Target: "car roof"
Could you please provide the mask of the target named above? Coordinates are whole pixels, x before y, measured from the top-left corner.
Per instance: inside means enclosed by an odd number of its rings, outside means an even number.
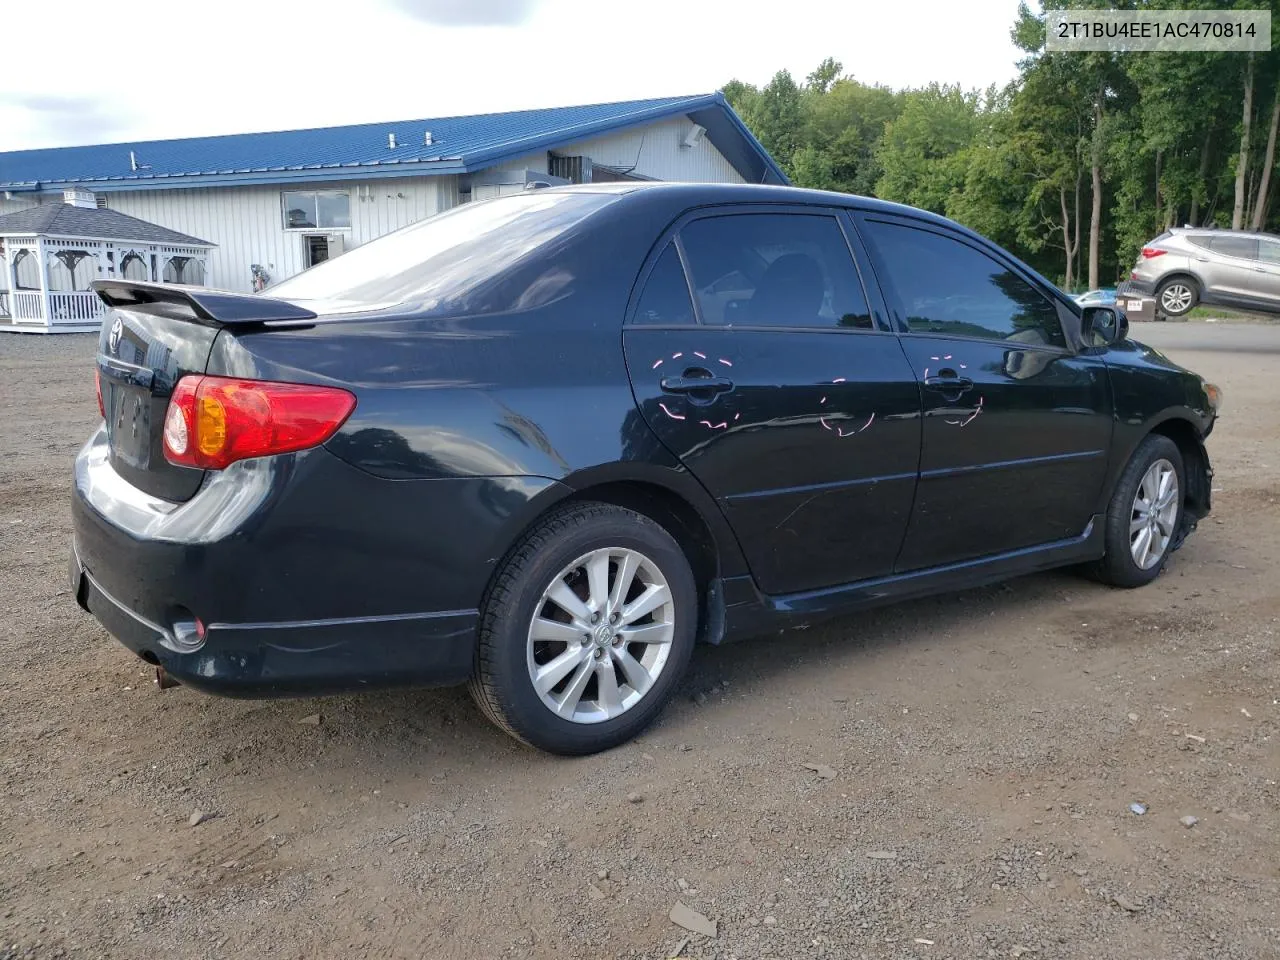
[[[1171,227],[1167,232],[1174,235],[1202,234],[1215,235],[1236,236],[1248,238],[1262,238],[1276,240],[1280,240],[1280,236],[1266,232],[1249,230],[1234,230],[1227,228],[1218,228],[1209,226],[1201,227],[1187,227]]]
[[[964,226],[939,215],[906,205],[854,194],[778,185],[718,183],[698,183],[655,181],[626,181],[545,187],[541,189],[559,192],[585,192],[622,194],[687,201],[690,205],[744,203],[811,204],[844,207],[866,211],[908,216],[972,233]]]

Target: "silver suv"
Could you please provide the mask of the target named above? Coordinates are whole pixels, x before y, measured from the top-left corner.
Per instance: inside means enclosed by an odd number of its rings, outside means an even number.
[[[1154,294],[1161,312],[1173,317],[1184,315],[1199,303],[1219,305],[1280,314],[1280,237],[1261,233],[1200,228],[1175,228],[1161,234],[1143,247],[1125,292]]]

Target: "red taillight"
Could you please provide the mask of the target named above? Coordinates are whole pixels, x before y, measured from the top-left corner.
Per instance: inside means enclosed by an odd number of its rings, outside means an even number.
[[[1144,247],[1141,251],[1141,257],[1144,259],[1151,259],[1165,254],[1167,251],[1158,248],[1150,247]]]
[[[1129,280],[1139,280],[1138,274],[1136,270],[1132,271]]]
[[[95,389],[98,408],[101,416],[105,419],[105,409],[102,391],[100,373],[96,368],[94,372],[95,385]]]
[[[206,469],[221,469],[238,460],[286,453],[319,445],[329,439],[349,416],[356,404],[355,396],[342,389],[312,385],[236,379],[214,376],[188,376],[179,380],[170,399],[163,428],[163,442],[166,459],[175,464]]]

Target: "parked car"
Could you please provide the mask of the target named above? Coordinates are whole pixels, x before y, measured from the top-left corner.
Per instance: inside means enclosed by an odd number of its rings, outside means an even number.
[[[1130,277],[1129,290],[1135,293],[1155,295],[1160,312],[1172,317],[1185,315],[1198,304],[1216,305],[1280,314],[1280,237],[1263,233],[1195,228],[1175,228],[1162,233],[1143,247]]]
[[[964,227],[908,206],[779,186],[630,184],[547,189],[461,207],[359,247],[255,295],[107,279],[94,282],[107,306],[96,369],[104,419],[75,460],[71,576],[77,600],[169,682],[235,696],[299,695],[407,684],[468,684],[480,708],[507,733],[549,751],[578,755],[622,743],[649,724],[680,685],[694,644],[765,634],[859,608],[1061,566],[1086,565],[1105,582],[1129,588],[1150,582],[1210,506],[1210,465],[1203,443],[1217,417],[1219,390],[1127,336],[1121,311],[1081,307],[1024,264]]]
[[[1072,299],[1080,306],[1114,305],[1117,301],[1116,288],[1093,290],[1074,295]]]

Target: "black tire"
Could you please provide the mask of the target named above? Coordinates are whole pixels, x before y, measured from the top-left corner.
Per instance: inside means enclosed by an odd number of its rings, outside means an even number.
[[[504,559],[482,606],[475,670],[468,689],[478,706],[499,728],[526,744],[560,755],[584,755],[608,749],[634,738],[658,716],[686,672],[696,633],[698,609],[696,584],[689,562],[673,537],[656,522],[629,509],[586,501],[555,510],[524,535]],[[672,600],[674,631],[666,663],[643,698],[617,717],[592,723],[575,722],[556,715],[534,688],[528,661],[529,629],[544,591],[565,567],[592,551],[604,548],[635,550],[653,562],[667,582]]]
[[[1170,555],[1179,545],[1184,518],[1186,485],[1183,460],[1177,445],[1167,437],[1152,433],[1141,442],[1117,481],[1105,517],[1105,556],[1088,570],[1093,577],[1109,585],[1127,588],[1139,587],[1151,582],[1160,575]],[[1131,551],[1130,524],[1134,517],[1134,507],[1139,485],[1149,469],[1159,460],[1165,460],[1173,466],[1178,482],[1177,508],[1173,523],[1173,534],[1156,563],[1144,569],[1136,562]]]
[[[1166,317],[1180,317],[1186,315],[1200,302],[1200,289],[1195,280],[1184,276],[1176,276],[1163,281],[1156,290],[1156,310],[1157,314],[1163,313]],[[1165,294],[1177,287],[1182,287],[1190,294],[1190,298],[1185,305],[1175,309],[1171,309],[1165,305]]]

